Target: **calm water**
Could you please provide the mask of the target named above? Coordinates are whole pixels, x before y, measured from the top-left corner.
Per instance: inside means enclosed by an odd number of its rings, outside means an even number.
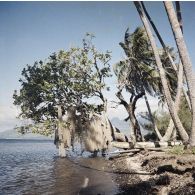
[[[37,194],[55,194],[59,195],[62,194],[66,195],[83,194],[87,195],[108,194],[117,194],[118,190],[117,185],[114,181],[114,175],[102,171],[108,167],[108,162],[102,158],[63,158],[57,158],[57,151],[52,141],[15,140],[0,140],[0,195],[15,195],[28,194],[32,195]]]

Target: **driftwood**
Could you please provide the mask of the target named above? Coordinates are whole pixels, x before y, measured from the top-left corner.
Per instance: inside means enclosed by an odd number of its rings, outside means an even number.
[[[109,161],[110,160],[126,157],[129,157],[135,155],[135,153],[126,153],[122,154],[119,154],[112,156],[109,157]]]
[[[139,148],[141,149],[135,149],[125,150],[121,150],[108,153],[108,155],[115,155],[117,156],[112,156],[110,157],[111,159],[116,158],[120,158],[120,157],[133,155],[145,149],[143,148]],[[166,152],[168,149],[166,148],[145,148],[150,151]]]
[[[130,142],[118,142],[115,141],[111,142],[111,145],[114,147],[124,149],[128,149],[133,148],[133,144]]]
[[[122,150],[118,151],[111,152],[108,154],[116,154],[129,153],[135,153],[140,151],[140,149],[129,149],[131,150],[126,150],[120,151]]]
[[[173,142],[174,141],[168,142],[164,142],[158,141],[160,142],[139,142],[135,143],[134,149],[135,148],[157,148],[159,147],[164,148],[168,148],[166,147],[170,146],[182,145],[182,142],[181,141],[177,141]]]
[[[146,148],[146,150],[151,151],[165,152],[168,151],[168,148]]]
[[[137,142],[134,144],[130,142],[117,142],[113,141],[112,144],[113,147],[125,149],[145,149],[150,148],[148,149],[157,148],[166,148],[170,146],[183,145],[181,141],[177,141],[173,142],[174,141],[168,142]]]

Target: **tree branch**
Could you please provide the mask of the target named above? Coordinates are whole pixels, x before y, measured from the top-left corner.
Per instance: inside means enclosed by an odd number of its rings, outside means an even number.
[[[137,102],[138,98],[139,100],[144,94],[145,96],[145,91],[142,92],[135,96],[135,97],[132,104],[132,109],[135,110],[135,106]]]
[[[120,103],[125,106],[125,107],[128,111],[128,104],[125,100],[121,92],[122,92],[122,89],[120,89],[116,94],[116,95],[121,102]]]

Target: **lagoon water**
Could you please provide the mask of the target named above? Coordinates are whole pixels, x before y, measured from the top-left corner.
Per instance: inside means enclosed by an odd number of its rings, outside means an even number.
[[[100,158],[87,158],[81,157],[57,158],[57,150],[51,140],[8,140],[0,140],[0,195],[27,195],[54,194],[59,195],[61,194],[66,195],[83,194],[87,195],[108,194],[118,194],[118,189],[117,185],[114,181],[114,175],[103,170],[107,165],[107,160]]]

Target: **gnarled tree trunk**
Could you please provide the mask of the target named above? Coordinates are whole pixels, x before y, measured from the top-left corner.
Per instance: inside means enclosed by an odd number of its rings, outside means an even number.
[[[130,140],[133,142],[139,141],[143,141],[143,138],[141,132],[140,127],[135,115],[135,112],[137,100],[141,98],[145,93],[146,92],[143,92],[137,95],[133,98],[130,98],[130,102],[129,104],[127,103],[122,95],[122,90],[120,89],[117,93],[116,95],[121,102],[120,102],[125,108],[129,116],[128,115],[127,121],[129,118],[130,122],[130,128],[131,126],[130,136]]]
[[[65,147],[64,143],[63,126],[62,112],[62,108],[61,105],[58,105],[58,140],[57,144],[59,151],[59,156],[61,157],[65,157],[66,155]]]

